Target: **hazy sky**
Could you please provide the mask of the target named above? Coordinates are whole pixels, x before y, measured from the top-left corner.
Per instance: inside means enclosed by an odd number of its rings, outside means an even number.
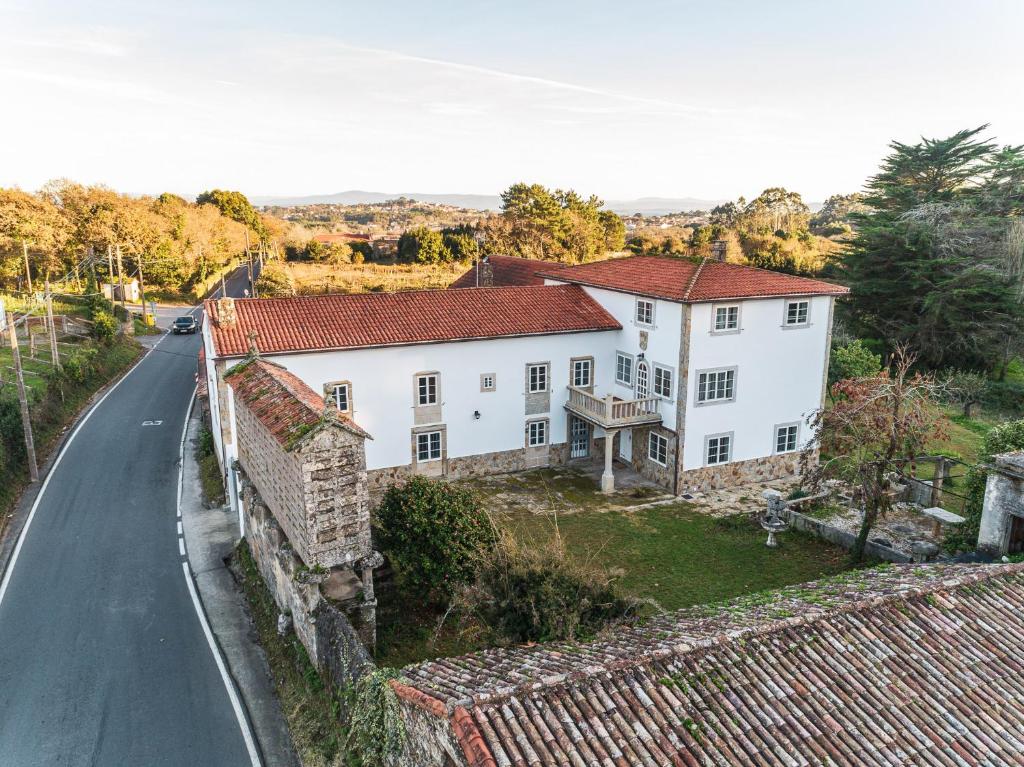
[[[618,199],[643,196],[751,197],[768,185],[785,185],[813,200],[859,188],[894,139],[909,141],[987,122],[1002,143],[1024,143],[1024,58],[1021,54],[1024,0],[706,0],[702,2],[379,1],[195,2],[0,0],[0,184],[32,188],[59,176],[134,192],[192,194],[209,187],[237,188],[251,195],[327,193],[344,190],[495,193],[517,180],[535,181]]]

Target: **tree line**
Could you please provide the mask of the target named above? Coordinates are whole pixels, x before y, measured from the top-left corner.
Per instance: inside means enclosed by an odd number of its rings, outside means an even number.
[[[287,224],[257,212],[242,193],[214,189],[203,193],[193,202],[168,192],[157,197],[122,195],[102,185],[88,186],[57,179],[33,194],[16,188],[0,189],[0,286],[10,289],[28,290],[30,280],[55,280],[69,274],[84,283],[85,275],[78,273],[78,267],[91,252],[101,281],[107,271],[107,252],[120,251],[127,274],[135,274],[142,265],[146,283],[183,293],[244,251],[247,247],[284,235]]]

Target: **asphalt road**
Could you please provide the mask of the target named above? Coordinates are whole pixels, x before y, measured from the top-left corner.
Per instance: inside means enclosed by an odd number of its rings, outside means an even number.
[[[194,605],[179,549],[176,513],[179,446],[194,382],[199,336],[166,336],[96,409],[68,445],[38,503],[0,604],[0,765],[18,767],[78,765],[224,767],[252,764],[234,708]],[[234,279],[228,293],[240,295],[245,282]]]

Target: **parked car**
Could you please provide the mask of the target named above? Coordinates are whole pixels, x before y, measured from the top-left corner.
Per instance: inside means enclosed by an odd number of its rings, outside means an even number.
[[[184,333],[193,334],[197,332],[199,325],[195,317],[191,315],[187,315],[176,318],[171,329],[174,334]]]

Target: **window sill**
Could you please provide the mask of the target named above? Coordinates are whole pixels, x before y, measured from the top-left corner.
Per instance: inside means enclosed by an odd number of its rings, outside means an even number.
[[[721,399],[702,401],[695,401],[694,406],[699,407],[719,405],[734,403],[736,401],[735,397],[727,399]]]
[[[709,332],[709,335],[714,336],[724,336],[740,334],[742,332],[742,328],[735,328],[737,329],[719,330],[713,330]]]
[[[788,330],[805,329],[811,327],[812,323],[806,322],[808,323],[792,324],[785,324],[780,327],[784,330]]]

